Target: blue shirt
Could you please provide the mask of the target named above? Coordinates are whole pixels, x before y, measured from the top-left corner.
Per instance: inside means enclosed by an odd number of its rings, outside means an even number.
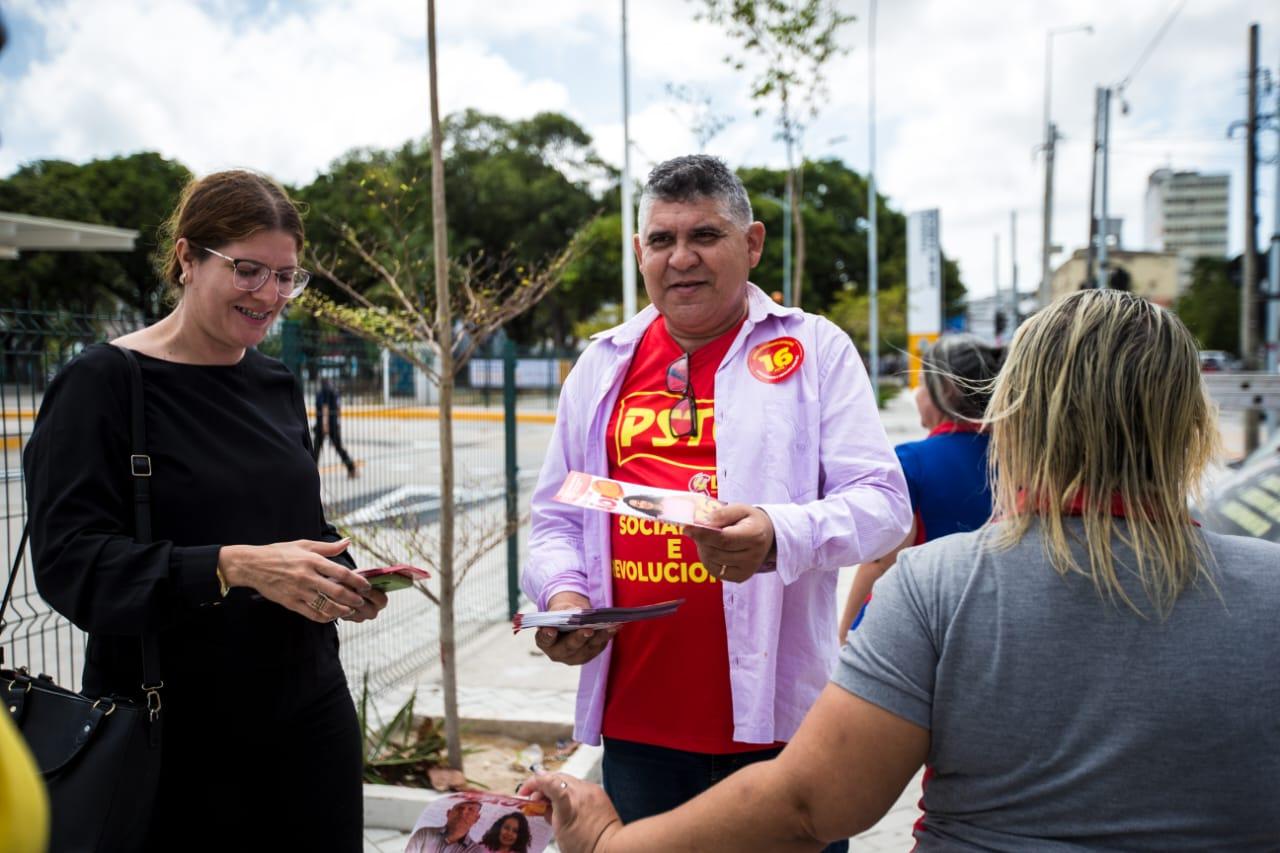
[[[907,482],[912,507],[917,519],[917,534],[914,545],[955,533],[976,530],[987,521],[991,513],[991,495],[987,475],[987,451],[990,437],[986,434],[968,430],[948,421],[939,425],[923,440],[900,444],[895,449]]]

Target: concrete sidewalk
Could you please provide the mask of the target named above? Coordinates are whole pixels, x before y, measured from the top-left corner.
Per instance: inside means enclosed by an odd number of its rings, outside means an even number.
[[[503,720],[572,723],[577,675],[577,669],[551,662],[535,648],[532,630],[513,635],[508,625],[498,624],[459,651],[460,674],[459,705],[463,719]],[[920,783],[918,778],[909,785],[889,813],[872,829],[852,841],[851,850],[880,851],[903,851],[912,848],[911,828],[919,813],[916,805],[920,796]],[[365,832],[365,853],[401,853],[408,841],[409,833],[368,827]],[[420,683],[417,704],[421,713],[438,715],[443,709],[439,681]],[[852,579],[852,569],[841,571],[841,591],[846,591]]]

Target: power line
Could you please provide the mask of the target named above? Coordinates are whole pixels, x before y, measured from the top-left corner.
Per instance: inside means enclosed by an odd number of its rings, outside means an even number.
[[[1121,91],[1127,86],[1145,63],[1185,5],[1187,0],[1180,0],[1162,25],[1157,31],[1148,45],[1139,58],[1132,70],[1115,86],[1116,90]]]

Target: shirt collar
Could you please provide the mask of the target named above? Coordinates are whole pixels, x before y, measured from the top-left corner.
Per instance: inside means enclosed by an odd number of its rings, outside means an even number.
[[[942,420],[929,432],[927,437],[958,433],[980,433],[983,429],[983,424],[965,421],[961,422],[950,420]]]
[[[658,315],[657,309],[651,303],[626,322],[591,336],[591,340],[607,340],[619,347],[633,344],[641,338],[648,327]],[[801,309],[796,307],[786,307],[776,304],[761,288],[747,281],[748,312],[746,320],[754,326],[770,316],[783,316],[803,313]]]

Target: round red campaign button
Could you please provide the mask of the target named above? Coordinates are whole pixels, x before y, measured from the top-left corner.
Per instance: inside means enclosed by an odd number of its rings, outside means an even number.
[[[751,373],[758,380],[768,383],[777,383],[792,375],[802,364],[804,357],[804,351],[800,342],[792,337],[782,337],[761,344],[753,348],[748,357],[748,366]]]

